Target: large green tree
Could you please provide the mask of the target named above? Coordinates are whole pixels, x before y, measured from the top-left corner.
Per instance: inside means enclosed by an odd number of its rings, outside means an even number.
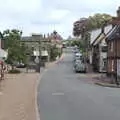
[[[109,22],[112,20],[112,16],[108,14],[98,14],[100,13],[96,14],[93,16],[89,16],[88,21],[89,19],[88,26],[88,30],[92,30],[97,28],[101,28],[102,27],[106,24],[106,25],[110,23]]]
[[[21,62],[19,61],[25,62],[26,56],[25,54],[26,48],[24,44],[21,44],[20,40],[21,40],[22,31],[21,31],[14,29],[12,30],[6,30],[3,32],[4,42],[4,47],[8,52],[8,56],[7,61],[9,64],[13,64],[15,62]]]
[[[81,18],[81,19],[74,22],[73,27],[73,34],[74,36],[78,36],[82,35],[83,36],[86,31],[88,31],[103,27],[106,23],[106,25],[112,20],[112,16],[108,14],[100,14],[98,13],[92,16],[87,17],[89,18]]]

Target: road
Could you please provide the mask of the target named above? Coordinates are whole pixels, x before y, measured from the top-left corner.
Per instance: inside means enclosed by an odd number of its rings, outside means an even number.
[[[118,88],[109,88],[98,86],[84,81],[87,81],[91,79],[86,77],[86,78],[74,73],[72,68],[72,55],[70,51],[69,53],[65,54],[64,60],[60,63],[55,65],[49,69],[47,71],[42,78],[40,82],[40,85],[38,89],[38,105],[40,113],[40,120],[120,120],[120,89]]]

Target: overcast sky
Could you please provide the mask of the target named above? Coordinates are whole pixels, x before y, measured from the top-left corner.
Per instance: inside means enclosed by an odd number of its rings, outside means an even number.
[[[57,0],[0,0],[0,30],[2,31],[6,29],[10,29],[15,28],[23,30],[23,35],[29,35],[32,33],[46,33],[44,34],[50,33],[54,30],[58,31],[64,38],[70,36],[68,35],[72,35],[72,32],[73,22],[81,17],[86,17],[94,14],[95,13],[107,13],[112,15],[116,15],[116,10],[120,4],[120,0],[59,0],[61,1]]]

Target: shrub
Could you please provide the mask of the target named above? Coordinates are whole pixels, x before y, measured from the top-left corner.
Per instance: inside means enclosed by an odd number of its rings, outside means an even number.
[[[14,70],[9,70],[8,73],[13,74],[17,74],[21,73],[21,71],[17,69],[12,69]]]

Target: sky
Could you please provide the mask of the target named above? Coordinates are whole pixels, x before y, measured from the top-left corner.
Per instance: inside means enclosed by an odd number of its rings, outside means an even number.
[[[72,35],[73,23],[75,21],[81,18],[82,17],[87,17],[95,14],[96,13],[105,13],[110,14],[114,16],[116,16],[116,11],[120,5],[120,0],[59,0],[11,0],[0,0],[0,26],[0,31],[2,31],[8,29],[19,29],[23,31],[23,35],[25,36],[29,36],[33,33],[41,34],[45,34],[50,33],[55,30],[64,38],[66,38],[70,35]]]

